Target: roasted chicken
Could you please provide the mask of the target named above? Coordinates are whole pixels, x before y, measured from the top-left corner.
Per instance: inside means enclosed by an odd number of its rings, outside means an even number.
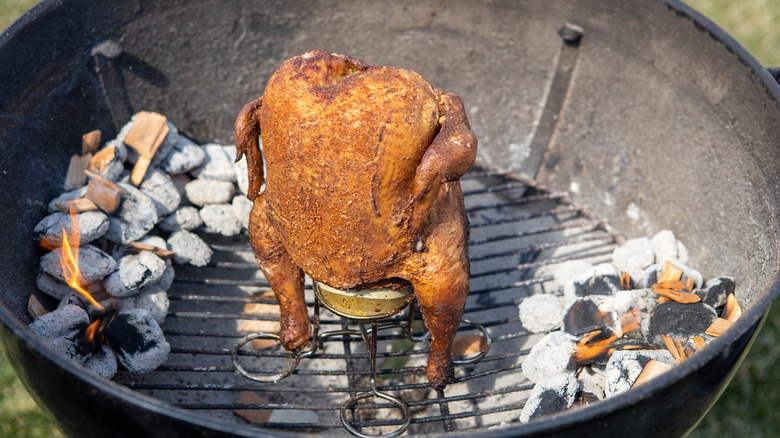
[[[310,321],[304,298],[304,273],[314,280],[341,289],[412,286],[431,340],[427,371],[430,386],[441,389],[453,379],[451,345],[462,316],[469,288],[468,227],[459,178],[474,164],[478,143],[469,125],[460,97],[437,90],[417,73],[316,50],[284,61],[271,77],[261,97],[242,108],[235,125],[237,160],[247,157],[250,187],[249,198],[255,202],[250,217],[250,239],[257,262],[270,284],[280,304],[282,344],[289,350],[303,349],[310,340]],[[257,139],[262,138],[262,154]]]

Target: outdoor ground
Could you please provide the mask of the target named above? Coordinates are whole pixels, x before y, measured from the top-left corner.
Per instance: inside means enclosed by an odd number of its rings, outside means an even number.
[[[746,437],[777,437],[780,421],[780,366],[775,366],[780,353],[780,304],[774,304],[767,321],[744,363],[723,395],[690,436],[694,438]],[[717,23],[738,40],[766,66],[780,66],[780,0],[688,0],[689,4]],[[0,437],[19,438],[62,437],[62,435],[29,396],[5,359],[4,355],[0,353]],[[29,0],[0,0],[0,30],[4,29],[37,2]]]

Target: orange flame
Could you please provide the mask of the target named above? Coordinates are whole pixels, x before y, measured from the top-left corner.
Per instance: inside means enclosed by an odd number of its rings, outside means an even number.
[[[62,226],[63,233],[62,246],[62,252],[60,261],[67,284],[83,296],[94,306],[103,312],[104,309],[79,282],[81,276],[78,264],[80,229],[79,219],[75,209],[71,206],[70,210],[71,226],[71,234],[68,235],[67,230]],[[73,243],[69,242],[73,239]]]

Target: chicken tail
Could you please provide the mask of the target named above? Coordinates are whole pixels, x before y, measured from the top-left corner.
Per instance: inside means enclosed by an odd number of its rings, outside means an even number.
[[[258,140],[260,133],[259,111],[262,105],[262,95],[261,97],[243,107],[238,116],[235,123],[236,155],[235,161],[238,162],[245,155],[247,159],[248,175],[249,186],[247,196],[250,200],[254,200],[258,195],[264,180],[263,163],[263,159]]]

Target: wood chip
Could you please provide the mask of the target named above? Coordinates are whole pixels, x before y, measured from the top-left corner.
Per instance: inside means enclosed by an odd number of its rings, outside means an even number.
[[[457,357],[466,356],[479,353],[483,351],[487,348],[487,341],[483,336],[474,334],[464,335],[458,336],[454,339],[452,347],[452,356]]]
[[[662,269],[657,278],[658,283],[662,283],[666,281],[673,280],[680,280],[682,276],[682,270],[671,263],[672,262],[666,261]]]
[[[97,210],[98,206],[92,201],[86,198],[78,198],[73,200],[67,201],[59,201],[55,203],[55,207],[60,211],[64,212],[68,212],[72,211],[78,213],[89,211]]]
[[[87,170],[86,172],[90,179],[85,197],[93,202],[104,211],[109,212],[115,211],[119,206],[121,202],[121,196],[125,191],[114,183],[93,172]]]
[[[96,172],[102,172],[111,161],[115,158],[116,154],[116,147],[112,144],[94,153],[89,163],[88,170]]]
[[[72,190],[83,186],[86,182],[87,174],[86,176],[85,171],[88,167],[91,156],[90,154],[82,155],[75,154],[71,156],[65,180],[65,190]]]
[[[706,343],[704,339],[700,336],[694,336],[693,339],[697,351],[701,350],[702,349],[706,346]]]
[[[651,359],[644,367],[637,378],[631,388],[638,386],[671,369],[673,367],[666,363]]]
[[[273,410],[271,409],[234,409],[233,412],[240,417],[251,423],[267,423]],[[270,403],[258,395],[254,392],[248,391],[241,391],[237,400],[237,404],[252,405],[266,405]]]
[[[167,118],[159,113],[143,111],[137,114],[129,131],[123,142],[138,152],[139,156],[133,169],[131,176],[131,181],[136,187],[141,183],[151,162],[157,150],[167,135],[170,128],[166,125]]]
[[[126,247],[126,251],[133,253],[138,253],[142,251],[151,251],[159,257],[165,260],[171,259],[177,254],[173,251],[155,246],[139,242],[130,242]]]
[[[682,353],[678,350],[677,345],[674,340],[672,340],[669,336],[661,334],[661,337],[663,342],[666,347],[670,352],[674,358],[676,363],[682,362],[683,358]]]
[[[666,280],[668,281],[658,282],[650,287],[657,287],[663,289],[667,289],[679,292],[685,290],[686,286],[685,282],[678,280]]]
[[[686,280],[686,289],[690,292],[692,292],[694,290],[695,284],[693,279],[689,277]]]
[[[715,337],[719,336],[734,324],[732,321],[722,318],[718,318],[706,329],[705,334]]]
[[[28,313],[33,320],[50,312],[42,303],[38,297],[33,293],[28,300],[28,308],[27,306]]]
[[[675,302],[687,304],[700,302],[701,298],[697,295],[692,293],[687,292],[675,291],[671,289],[667,289],[659,287],[652,285],[651,290],[658,295],[666,298],[670,300]]]
[[[92,154],[96,152],[100,144],[101,140],[101,130],[95,130],[82,135],[82,154]]]
[[[634,283],[631,277],[628,273],[624,271],[621,275],[620,281],[620,285],[621,289],[626,290],[632,290],[634,287]]]
[[[722,314],[722,318],[726,319],[732,322],[735,322],[741,317],[742,313],[741,307],[740,307],[734,294],[729,294]]]
[[[275,334],[279,333],[280,329],[279,319],[280,313],[278,304],[248,303],[244,305],[244,314],[254,316],[263,316],[272,318],[275,320],[269,320],[247,319],[242,321],[237,329],[238,333],[264,333]],[[256,339],[251,342],[252,346],[256,351],[272,347],[279,344],[276,340]],[[252,298],[276,300],[275,296],[273,292],[266,292],[261,294],[252,296]]]

